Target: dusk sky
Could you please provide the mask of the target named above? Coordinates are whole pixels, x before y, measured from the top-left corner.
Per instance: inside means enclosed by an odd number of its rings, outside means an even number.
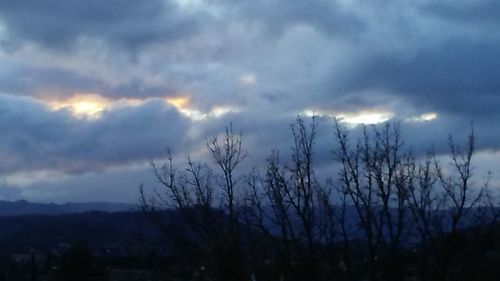
[[[464,140],[473,121],[477,137],[476,173],[478,182],[489,168],[493,174],[493,185],[500,176],[500,0],[358,0],[230,0],[158,0],[136,1],[100,0],[32,0],[14,1],[0,0],[0,200],[26,200],[47,202],[90,201],[137,202],[139,184],[155,185],[147,160],[162,160],[168,147],[180,158],[189,152],[198,160],[204,160],[204,140],[223,131],[230,122],[244,134],[248,166],[261,164],[274,147],[287,154],[291,145],[289,124],[298,116],[309,117],[313,112],[319,116],[318,166],[327,171],[333,157],[329,152],[334,148],[333,118],[337,117],[348,127],[356,131],[361,123],[372,124],[388,121],[400,121],[407,147],[412,147],[418,155],[433,145],[437,153],[443,153],[448,135],[453,134],[459,143]]]

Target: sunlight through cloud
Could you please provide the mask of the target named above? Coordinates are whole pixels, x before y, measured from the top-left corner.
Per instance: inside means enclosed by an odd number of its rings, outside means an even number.
[[[355,127],[355,126],[363,124],[368,125],[382,123],[388,121],[395,115],[391,112],[384,111],[366,110],[357,112],[341,113],[336,113],[323,111],[319,110],[319,111],[307,109],[300,114],[310,117],[314,116],[325,117],[337,118],[340,122],[345,123],[349,126]]]
[[[368,125],[371,124],[376,124],[385,122],[392,118],[395,114],[388,112],[381,112],[361,111],[363,112],[354,113],[340,114],[335,116],[341,121],[355,126],[357,125],[364,124]]]
[[[184,108],[188,106],[190,102],[190,98],[186,96],[179,96],[175,97],[169,97],[165,99],[168,104],[172,105],[178,109],[180,109]]]
[[[165,98],[166,103],[171,105],[175,107],[179,112],[194,121],[200,121],[204,120],[208,118],[218,118],[226,114],[231,113],[237,112],[241,111],[237,108],[228,106],[214,106],[207,112],[203,112],[199,110],[192,107],[190,98],[187,96],[177,96]]]
[[[69,109],[75,117],[95,119],[99,117],[102,112],[110,105],[111,101],[98,95],[94,94],[78,94],[69,99],[62,101],[50,101],[49,104],[50,108],[54,111],[65,109]]]
[[[239,80],[241,84],[249,86],[255,85],[257,83],[257,79],[255,75],[253,74],[248,74],[240,76]]]
[[[437,113],[433,112],[427,112],[429,113],[425,113],[419,116],[416,116],[405,119],[406,122],[424,122],[431,121],[437,118],[438,117]]]
[[[143,103],[145,101],[138,99],[124,99],[114,100],[108,99],[96,94],[90,93],[92,94],[77,94],[70,98],[65,100],[52,100],[46,102],[52,111],[69,110],[74,117],[85,119],[98,119],[104,111],[120,107],[137,106]]]

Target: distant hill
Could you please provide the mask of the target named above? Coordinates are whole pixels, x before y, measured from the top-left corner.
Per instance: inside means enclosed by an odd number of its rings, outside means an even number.
[[[56,215],[34,215],[0,216],[0,253],[29,252],[31,248],[47,252],[57,245],[72,245],[83,242],[92,247],[95,251],[105,253],[110,250],[125,252],[147,241],[158,241],[157,231],[153,224],[147,220],[143,213],[137,212],[109,212],[94,211],[90,212]],[[172,215],[168,213],[164,213],[169,219]]]
[[[29,215],[33,214],[48,215],[56,215],[76,213],[81,213],[93,211],[110,212],[116,212],[131,211],[135,209],[135,205],[122,203],[102,203],[98,202],[92,203],[66,203],[62,204],[48,203],[34,203],[23,200],[17,201],[0,201],[0,216],[6,216]]]

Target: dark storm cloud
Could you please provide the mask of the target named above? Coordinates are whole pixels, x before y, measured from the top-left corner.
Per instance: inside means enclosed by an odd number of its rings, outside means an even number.
[[[410,58],[390,54],[372,58],[371,62],[359,70],[359,75],[347,83],[348,91],[353,91],[372,88],[381,88],[396,93],[401,97],[406,97],[427,110],[434,110],[466,114],[471,118],[492,117],[489,114],[500,114],[496,105],[500,102],[500,82],[498,75],[500,68],[500,38],[477,42],[463,39],[448,40],[448,41],[440,45],[418,50],[417,54]]]
[[[76,198],[90,198],[102,188],[113,198],[114,189],[109,187],[128,164],[143,163],[160,155],[169,146],[179,155],[192,151],[199,160],[208,160],[202,151],[205,138],[221,132],[232,121],[237,130],[243,130],[249,155],[248,165],[262,166],[271,149],[279,149],[285,159],[292,145],[290,127],[297,115],[309,109],[325,114],[319,120],[316,163],[326,170],[332,162],[331,150],[335,147],[331,114],[382,111],[394,113],[394,120],[400,120],[407,145],[423,156],[433,145],[438,153],[446,153],[446,138],[451,133],[459,141],[464,140],[474,120],[480,149],[500,149],[498,127],[500,96],[500,36],[496,34],[500,9],[496,1],[388,1],[267,0],[247,1],[186,1],[183,5],[168,1],[78,1],[74,0],[36,1],[0,1],[1,45],[0,92],[9,93],[0,97],[0,159],[0,171],[4,174],[26,171],[52,170],[72,175],[48,188],[43,181],[26,190],[35,198],[71,198],[71,186],[78,185]],[[158,99],[153,99],[140,106],[110,110],[103,113],[100,119],[89,121],[76,120],[66,111],[51,112],[31,98],[51,97],[62,101],[76,93],[95,93],[108,99],[164,97],[171,95],[185,95],[191,98],[190,109],[207,114],[217,106],[235,109],[232,113],[195,122]],[[437,119],[427,122],[407,122],[408,118],[417,117],[426,112],[437,112]],[[131,198],[139,179],[126,189],[129,195],[119,198]],[[76,183],[90,174],[92,186]],[[359,134],[361,127],[355,127],[353,134]]]
[[[141,163],[160,156],[165,147],[181,144],[184,149],[187,144],[183,137],[188,126],[188,122],[173,109],[160,100],[152,100],[142,105],[124,109],[119,109],[103,112],[99,119],[86,121],[72,117],[69,112],[63,110],[55,112],[50,112],[42,105],[27,98],[14,98],[0,95],[0,129],[3,133],[0,143],[0,154],[4,160],[0,165],[0,170],[2,174],[19,171],[55,170],[65,173],[79,173],[89,171],[99,171],[110,167],[136,163]]]
[[[54,48],[65,48],[73,46],[80,37],[86,37],[92,40],[102,40],[108,43],[126,48],[134,49],[143,45],[155,42],[172,40],[186,36],[197,29],[197,23],[195,19],[182,16],[177,6],[170,2],[160,0],[140,1],[129,1],[111,0],[107,1],[93,0],[86,1],[70,0],[40,1],[35,0],[21,1],[6,1],[0,1],[0,12],[1,22],[6,26],[9,38],[3,45],[15,47],[17,43],[26,41]]]
[[[129,98],[144,99],[155,97],[163,97],[176,94],[179,90],[175,85],[169,85],[168,81],[154,85],[146,83],[139,77],[133,78],[115,83],[110,82],[104,77],[91,73],[87,73],[55,67],[6,66],[2,72],[0,69],[0,92],[7,93],[19,96],[29,96],[44,99],[51,99],[64,100],[75,94],[93,93],[101,95],[111,99]]]
[[[365,27],[365,22],[354,13],[346,9],[335,1],[322,0],[314,1],[288,0],[269,0],[247,1],[244,0],[240,1],[216,1],[224,4],[230,7],[234,18],[248,20],[264,26],[267,31],[276,36],[285,31],[292,26],[298,24],[305,24],[310,25],[331,35],[344,36],[354,35],[362,31]]]
[[[94,202],[98,201],[103,202],[124,202],[137,203],[139,186],[144,185],[146,190],[149,191],[148,187],[156,186],[157,182],[152,177],[152,171],[148,168],[143,169],[124,171],[110,171],[98,173],[88,173],[71,177],[63,181],[42,181],[21,189],[7,185],[0,185],[0,197],[4,200],[18,200],[21,198],[30,198],[31,201],[42,202],[58,202],[63,203],[67,202],[82,201]],[[98,193],[98,198],[95,197]]]
[[[74,72],[58,68],[20,68],[4,75],[0,75],[0,91],[6,93],[15,93],[16,95],[31,96],[40,96],[47,95],[65,97],[75,92],[92,92],[108,88],[107,82],[99,79],[83,76]]]
[[[493,0],[478,0],[476,1],[431,1],[421,7],[423,11],[438,18],[446,20],[452,20],[462,24],[481,23],[489,24],[493,23],[500,24],[500,2]]]

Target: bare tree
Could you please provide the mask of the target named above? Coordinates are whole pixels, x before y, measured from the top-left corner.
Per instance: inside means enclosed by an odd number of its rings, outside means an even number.
[[[267,160],[267,167],[264,176],[260,177],[258,181],[250,181],[250,191],[248,201],[251,205],[251,224],[262,230],[269,237],[277,242],[278,262],[282,277],[288,280],[301,280],[305,278],[312,280],[319,278],[317,249],[322,235],[319,219],[319,199],[323,189],[316,179],[314,171],[314,145],[317,123],[315,118],[311,118],[311,125],[306,125],[303,119],[298,117],[295,123],[291,125],[293,143],[289,162],[283,163],[280,158],[278,151],[273,151]],[[280,239],[272,238],[276,236]]]
[[[496,220],[495,216],[489,218],[484,214],[479,215],[482,209],[479,204],[485,199],[487,199],[487,183],[483,186],[477,186],[473,180],[474,168],[472,164],[473,156],[475,152],[475,141],[474,129],[472,128],[466,143],[465,149],[456,144],[451,136],[448,139],[449,155],[450,161],[447,170],[440,163],[437,156],[434,156],[434,173],[441,191],[439,198],[440,207],[441,211],[434,211],[434,216],[440,216],[435,221],[435,234],[430,232],[429,236],[434,235],[438,236],[440,247],[435,250],[435,259],[439,269],[440,277],[443,280],[450,280],[458,278],[456,268],[462,266],[456,263],[457,250],[462,248],[466,238],[463,230],[464,226],[484,228],[485,220]]]
[[[272,151],[262,172],[257,168],[246,174],[240,171],[241,164],[245,159],[242,134],[234,132],[231,124],[221,136],[206,139],[206,145],[211,162],[199,163],[186,156],[185,165],[177,168],[170,153],[164,164],[151,163],[152,169],[162,189],[149,196],[141,189],[141,208],[157,221],[165,235],[191,265],[192,271],[208,280],[321,280],[402,280],[409,276],[419,276],[421,280],[466,280],[466,274],[474,274],[475,270],[465,265],[473,254],[477,261],[484,256],[484,250],[498,242],[495,226],[499,212],[486,183],[479,187],[473,179],[474,173],[472,162],[475,150],[475,137],[472,129],[464,150],[449,137],[449,165],[443,165],[440,154],[430,153],[422,160],[405,147],[399,123],[387,123],[381,126],[363,126],[359,137],[354,138],[346,128],[336,120],[334,129],[336,146],[333,152],[338,164],[338,169],[324,185],[318,180],[315,168],[315,142],[317,135],[317,118],[312,118],[309,124],[299,117],[291,126],[291,153],[283,158],[278,150]],[[165,206],[177,211],[182,218],[167,224],[158,210]],[[474,247],[464,247],[466,241],[474,243]],[[465,227],[475,227],[472,232]]]
[[[337,121],[335,127],[335,132],[337,147],[335,154],[341,166],[339,174],[339,189],[349,201],[343,205],[352,205],[367,245],[368,253],[367,266],[370,280],[401,280],[404,275],[404,267],[401,263],[402,256],[406,250],[405,246],[410,240],[414,226],[414,219],[411,211],[412,199],[417,200],[412,194],[412,187],[416,177],[415,168],[417,166],[410,150],[404,151],[399,124],[393,124],[387,123],[381,128],[375,126],[369,127],[363,127],[362,137],[350,141],[348,131]]]
[[[184,246],[191,245],[192,251],[199,256],[191,261],[198,263],[194,266],[197,271],[201,269],[206,271],[218,280],[247,280],[247,272],[245,262],[245,255],[241,249],[240,218],[238,211],[237,187],[239,178],[236,174],[236,170],[245,157],[242,147],[242,134],[234,134],[232,126],[227,127],[222,138],[214,137],[206,141],[207,148],[215,165],[214,169],[208,164],[194,162],[188,154],[184,168],[180,170],[175,167],[172,157],[169,152],[167,162],[162,164],[150,163],[156,178],[164,189],[155,192],[154,196],[147,196],[142,189],[140,206],[146,213],[156,216],[156,222],[165,223],[159,217],[158,208],[170,208],[178,211],[182,216],[181,224],[185,226],[182,233],[177,226],[172,232],[172,225],[162,225],[161,227],[170,239],[175,241],[171,244]],[[222,205],[216,205],[222,197]]]

